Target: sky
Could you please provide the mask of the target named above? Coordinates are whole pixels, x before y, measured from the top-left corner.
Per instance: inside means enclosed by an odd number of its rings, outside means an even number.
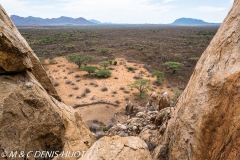
[[[61,16],[73,17],[74,18],[82,17],[88,19],[88,20],[93,19],[103,22],[121,23],[138,24],[150,23],[153,24],[164,24],[171,23],[175,20],[182,17],[191,18],[201,19],[207,22],[217,23],[221,23],[224,19],[231,8],[234,0],[0,0],[0,4],[4,7],[8,14],[9,15],[16,15],[24,17],[32,16],[36,17],[47,18],[57,18]]]

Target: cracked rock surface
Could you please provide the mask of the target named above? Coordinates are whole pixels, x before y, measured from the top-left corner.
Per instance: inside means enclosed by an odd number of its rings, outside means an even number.
[[[159,160],[239,160],[240,158],[240,100],[240,0],[235,0],[232,8],[208,47],[202,55],[197,64],[193,74],[186,88],[180,97],[164,134],[159,141],[159,145],[154,151],[154,159]]]
[[[111,137],[104,137],[99,140],[93,144],[93,145],[80,160],[152,160],[150,153],[146,144],[144,141],[137,137],[126,137],[115,136]]]
[[[0,4],[0,151],[8,153],[12,151],[17,151],[19,154],[21,150],[26,153],[30,151],[66,151],[85,151],[93,144],[93,138],[85,123],[82,121],[81,116],[70,107],[63,103],[58,101],[59,97],[45,71],[41,65],[38,59],[16,28]],[[1,157],[0,159],[9,159],[9,157]],[[33,155],[29,155],[30,159],[34,159]],[[16,159],[26,159],[26,157],[20,157]],[[69,160],[74,160],[78,158],[72,158]]]

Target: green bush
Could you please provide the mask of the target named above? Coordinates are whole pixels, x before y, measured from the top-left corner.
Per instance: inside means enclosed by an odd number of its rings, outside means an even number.
[[[86,66],[88,65],[84,66],[80,69],[82,70],[88,72],[89,76],[91,73],[95,73],[96,71],[97,69],[98,71],[98,67],[94,66]]]
[[[174,75],[176,72],[176,71],[180,69],[184,64],[177,62],[173,62],[169,61],[171,62],[166,62],[165,61],[164,66],[170,69],[172,69]]]
[[[107,132],[105,131],[109,131],[108,130],[107,126],[103,126],[102,129],[102,131]]]
[[[157,77],[157,83],[160,84],[161,84],[162,80],[162,77],[164,77],[164,73],[159,71],[154,71],[153,70],[152,75]]]
[[[129,71],[133,71],[134,69],[134,67],[129,66],[128,69]]]
[[[150,86],[150,80],[146,79],[139,79],[130,84],[128,86],[132,88],[136,88],[139,92],[139,96],[140,98],[144,98],[144,94],[146,93]]]
[[[65,46],[68,50],[71,50],[75,48],[75,45],[74,44],[70,44]]]
[[[110,60],[108,61],[111,66],[113,63],[113,62],[114,61]]]
[[[116,59],[113,63],[113,65],[117,65],[117,62]]]
[[[72,55],[66,56],[66,59],[70,62],[77,64],[80,69],[82,65],[84,62],[90,61],[93,57],[91,56],[83,56],[83,54],[81,53],[76,53],[78,54],[74,54]]]
[[[103,68],[104,66],[105,71],[106,69],[110,64],[109,61],[102,61],[104,62],[100,62],[100,64]]]
[[[104,54],[108,52],[110,50],[107,48],[100,48],[99,51]]]
[[[100,70],[95,74],[99,77],[102,78],[106,78],[111,76],[111,72],[108,70]]]

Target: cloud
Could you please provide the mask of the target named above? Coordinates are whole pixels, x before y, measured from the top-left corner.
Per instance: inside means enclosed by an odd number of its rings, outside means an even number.
[[[163,3],[168,3],[173,1],[175,0],[164,0]]]
[[[62,16],[66,16],[75,18],[82,17],[89,19],[94,19],[98,20],[102,22],[125,23],[169,23],[180,17],[187,17],[192,16],[193,12],[196,13],[195,18],[200,16],[205,19],[211,17],[206,13],[213,12],[217,14],[211,14],[214,20],[220,18],[224,17],[227,12],[228,8],[231,8],[230,1],[232,0],[221,0],[226,2],[222,3],[214,3],[220,0],[212,0],[210,4],[209,0],[198,1],[194,1],[186,0],[181,1],[175,0],[106,0],[102,1],[98,0],[43,0],[39,1],[33,0],[0,0],[2,5],[6,10],[9,15],[13,15],[13,14],[25,17],[30,16],[40,17],[45,18],[54,18]],[[172,6],[172,1],[176,2]],[[208,4],[208,6],[204,6],[204,4]]]
[[[85,15],[90,18],[90,17],[93,18],[98,19],[102,21],[107,21],[125,23],[160,23],[158,20],[162,15],[163,12],[166,12],[175,7],[175,6],[166,5],[162,5],[158,3],[152,3],[148,0],[114,0],[116,1],[110,0],[106,0],[102,1],[96,0],[80,0],[82,1],[69,0],[68,4],[61,9],[65,12],[72,12],[72,14],[79,15]]]
[[[224,7],[218,7],[206,6],[202,6],[197,8],[196,9],[203,12],[220,12],[226,10],[226,8]]]

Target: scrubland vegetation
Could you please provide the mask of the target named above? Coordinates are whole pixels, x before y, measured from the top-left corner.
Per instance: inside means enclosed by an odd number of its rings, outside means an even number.
[[[116,65],[118,63],[113,60],[117,57],[122,57],[126,59],[130,62],[143,63],[149,72],[159,71],[164,73],[164,78],[165,82],[172,86],[186,85],[194,68],[197,61],[218,29],[217,27],[163,27],[132,27],[95,27],[63,28],[21,28],[19,29],[21,33],[26,39],[41,61],[47,58],[50,58],[49,63],[55,64],[57,63],[53,58],[60,56],[68,56],[68,60],[77,64],[81,68],[83,64],[90,61],[93,63],[99,64],[104,67],[104,70],[112,63]],[[104,77],[109,75],[106,71],[100,71],[99,76]],[[78,56],[78,60],[72,60],[74,52],[83,57]],[[161,83],[162,79],[157,75],[157,83]],[[128,69],[134,71],[134,66],[129,66]],[[93,71],[89,73],[96,72],[96,68],[92,67]],[[85,70],[90,68],[83,66]]]

